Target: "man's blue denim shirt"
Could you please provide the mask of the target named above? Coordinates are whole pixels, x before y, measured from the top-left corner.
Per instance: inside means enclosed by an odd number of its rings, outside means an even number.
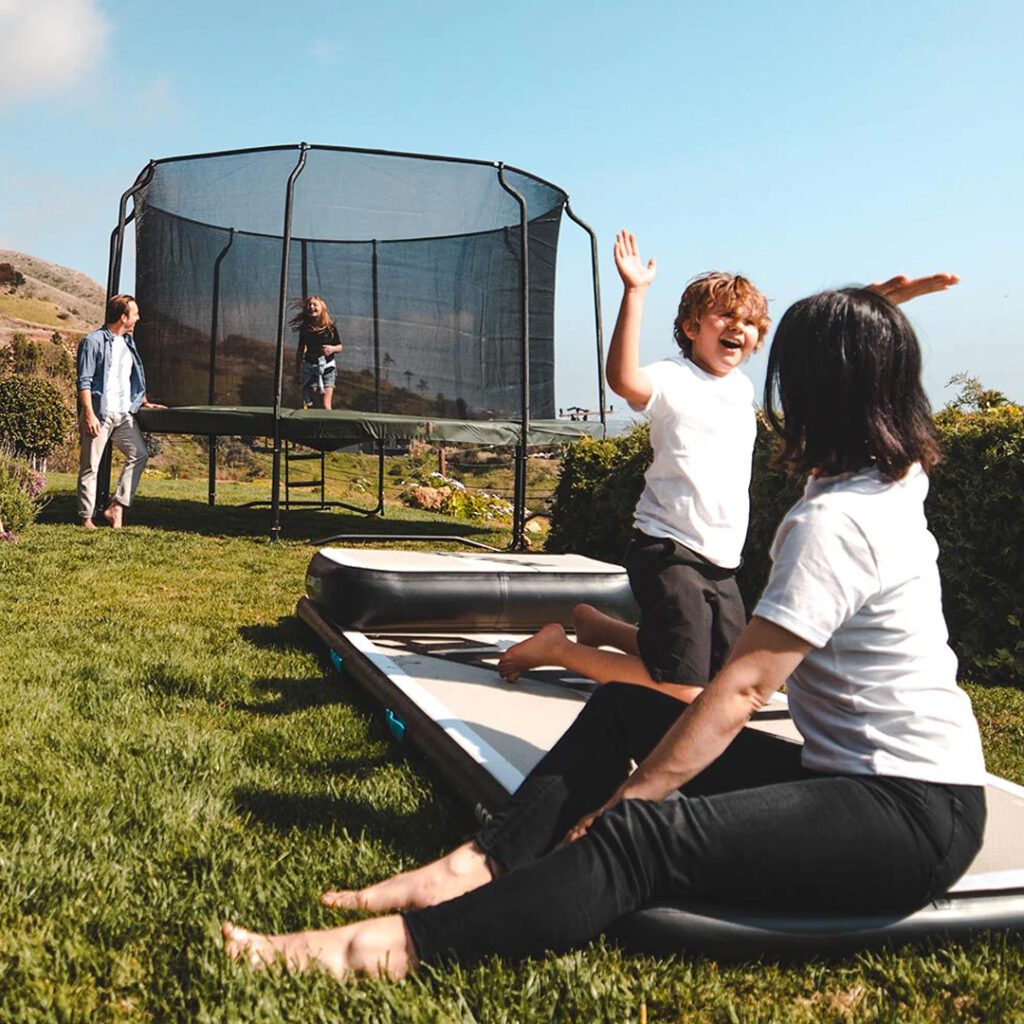
[[[77,355],[77,390],[87,389],[91,392],[94,413],[102,420],[107,413],[106,402],[108,378],[112,359],[113,333],[105,326],[95,330],[84,337],[80,343]],[[130,412],[135,413],[141,405],[146,393],[146,384],[142,362],[132,335],[125,334],[124,339],[132,356],[133,364],[130,379]]]

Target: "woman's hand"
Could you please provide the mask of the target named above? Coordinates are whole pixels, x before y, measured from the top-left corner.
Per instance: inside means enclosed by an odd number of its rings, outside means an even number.
[[[614,250],[615,263],[620,276],[626,288],[646,288],[652,283],[656,275],[656,260],[652,258],[645,266],[640,257],[635,235],[622,229],[617,235]]]
[[[959,283],[959,278],[956,274],[939,273],[928,276],[911,279],[906,275],[898,275],[883,282],[869,284],[867,288],[887,298],[895,304],[906,302],[920,296],[946,290]]]

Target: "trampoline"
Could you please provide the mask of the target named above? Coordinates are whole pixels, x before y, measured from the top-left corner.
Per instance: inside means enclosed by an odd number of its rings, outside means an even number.
[[[322,450],[361,443],[376,447],[379,461],[377,507],[357,511],[382,514],[384,443],[414,439],[508,445],[514,452],[512,548],[523,546],[527,446],[603,434],[605,398],[596,239],[593,230],[573,212],[566,191],[534,174],[496,162],[302,143],[152,160],[123,195],[110,247],[107,295],[119,291],[126,227],[135,222],[136,293],[143,315],[136,333],[151,390],[170,409],[140,411],[139,422],[145,431],[269,438],[272,457],[270,537],[280,534],[282,452],[291,441]],[[590,241],[599,416],[592,422],[557,419],[554,390],[554,308],[557,249],[563,214],[586,231]],[[297,336],[287,324],[295,306],[314,294],[324,297],[342,338],[334,410],[305,409],[294,373]],[[210,443],[209,501],[215,497],[216,445]]]
[[[379,703],[394,738],[417,747],[480,816],[501,804],[573,721],[596,684],[554,667],[525,672],[514,687],[503,683],[495,669],[499,656],[543,618],[569,624],[572,604],[582,600],[629,620],[631,599],[624,569],[578,556],[503,554],[471,555],[325,548],[312,557],[296,612],[326,645],[335,666]],[[910,914],[868,912],[858,915],[762,912],[726,907],[656,903],[618,920],[609,937],[632,951],[666,956],[686,952],[731,959],[783,959],[844,954],[874,947],[1024,927],[1024,788],[994,775],[987,776],[988,817],[983,846],[967,873],[941,898]],[[790,718],[785,696],[777,693],[744,730],[744,755],[767,760],[779,745],[803,742]]]

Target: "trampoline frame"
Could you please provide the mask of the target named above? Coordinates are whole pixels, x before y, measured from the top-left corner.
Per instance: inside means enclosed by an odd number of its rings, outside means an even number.
[[[277,540],[281,531],[282,394],[283,390],[289,260],[292,241],[292,212],[295,184],[304,169],[310,149],[473,165],[494,168],[499,185],[516,200],[520,210],[519,224],[522,240],[519,262],[519,288],[522,328],[520,341],[521,385],[518,440],[513,447],[513,522],[507,550],[525,550],[526,500],[526,464],[531,422],[529,388],[529,218],[526,198],[506,179],[506,171],[528,177],[565,195],[562,208],[568,217],[586,232],[590,239],[598,386],[599,418],[602,432],[606,430],[606,391],[597,243],[595,231],[573,211],[568,195],[558,186],[534,174],[501,162],[439,155],[354,147],[313,145],[304,142],[294,145],[257,147],[194,154],[151,160],[120,198],[117,226],[111,231],[106,294],[108,299],[119,292],[125,230],[135,217],[134,196],[149,184],[158,164],[297,149],[298,157],[286,183],[284,220],[281,238],[281,268],[276,339],[273,413],[270,539]],[[210,339],[209,401],[214,405],[216,374],[215,351],[218,331],[220,266],[239,232],[232,227],[228,242],[215,261]],[[308,505],[341,507],[370,516],[384,514],[384,440],[378,439],[378,493],[376,506],[367,509],[342,502],[304,502],[285,498],[285,505]],[[368,239],[372,246],[373,326],[377,412],[380,413],[380,381],[379,320],[377,282],[377,239]],[[111,450],[109,443],[100,466],[97,494],[97,508],[108,503],[110,491]],[[208,481],[208,504],[215,504],[216,434],[208,434],[209,446]],[[428,534],[417,537],[465,542],[464,538],[440,534]],[[339,534],[327,539],[366,540],[368,536]],[[303,248],[303,288],[306,292],[305,246],[309,239],[298,239]],[[254,501],[250,506],[269,504]]]

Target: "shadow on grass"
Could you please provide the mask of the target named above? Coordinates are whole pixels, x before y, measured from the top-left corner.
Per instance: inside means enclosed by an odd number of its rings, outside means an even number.
[[[279,678],[270,678],[253,681],[252,686],[257,692],[278,695],[275,701],[236,701],[231,704],[232,709],[250,713],[259,717],[281,717],[313,708],[331,706],[348,702],[346,694],[339,689],[335,681],[329,678],[319,680]]]
[[[259,648],[277,651],[308,650],[311,632],[304,622],[294,615],[280,617],[275,624],[262,624],[243,626],[239,628],[239,635],[248,642]],[[329,663],[325,652],[322,660],[325,666]]]
[[[443,825],[439,820],[437,809],[432,802],[413,812],[401,812],[375,808],[366,803],[337,797],[303,794],[285,794],[250,788],[240,788],[232,794],[236,808],[265,827],[283,834],[294,830],[319,831],[342,826],[350,836],[366,835],[385,843],[401,855],[418,857],[434,845]]]
[[[188,499],[138,496],[126,517],[126,523],[168,531],[213,536],[269,538],[271,526],[271,511],[269,507],[254,508],[226,505],[209,506],[206,502]],[[495,530],[441,518],[427,520],[372,517],[338,510],[286,509],[281,507],[281,535],[283,539],[309,541],[341,534],[359,534],[371,539],[399,535],[412,535],[428,542],[439,533],[479,539],[494,536]],[[76,496],[71,492],[55,492],[40,514],[39,522],[53,524],[78,522]]]

